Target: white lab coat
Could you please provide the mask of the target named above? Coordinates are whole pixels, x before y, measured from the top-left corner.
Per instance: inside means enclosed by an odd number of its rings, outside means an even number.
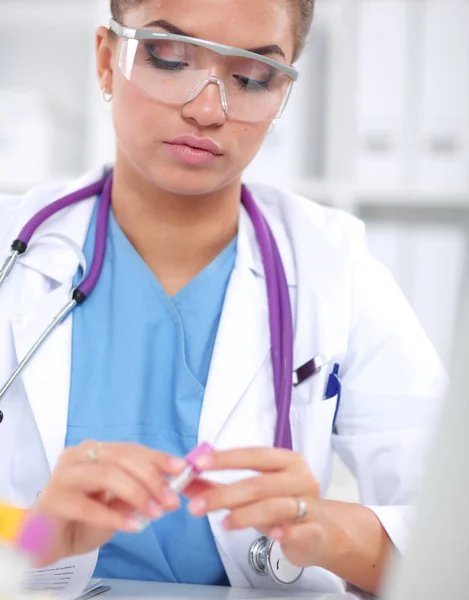
[[[332,451],[336,450],[357,477],[362,503],[373,509],[398,549],[404,548],[410,509],[418,483],[420,462],[425,439],[435,415],[445,378],[440,362],[417,321],[388,272],[371,257],[366,249],[364,224],[343,212],[319,206],[285,191],[263,186],[252,186],[252,192],[275,234],[288,280],[295,323],[294,368],[298,368],[318,354],[330,361],[325,369],[293,390],[291,422],[294,449],[303,454],[325,495],[330,480]],[[237,260],[229,285],[211,365],[200,422],[199,439],[222,449],[243,446],[272,446],[276,416],[270,355],[268,311],[263,265],[252,224],[242,208],[240,219]],[[0,497],[28,508],[45,485],[63,449],[66,430],[71,367],[72,317],[54,333],[0,405],[5,417],[0,427]],[[0,384],[4,382],[50,320],[67,301],[78,263],[77,257],[62,241],[45,236],[20,262],[0,291]],[[11,243],[28,219],[46,204],[101,177],[102,168],[71,184],[39,187],[22,198],[0,199],[0,262],[6,258]],[[257,576],[247,563],[248,548],[257,535],[253,529],[229,534],[221,527],[222,513],[210,515],[210,525],[232,586],[275,587],[268,577]],[[56,231],[83,247],[95,198],[67,209],[43,225],[35,237]],[[335,575],[313,566],[293,588],[323,591],[341,591],[344,585]],[[343,387],[336,434],[331,432],[336,399],[324,400],[325,386],[334,361],[340,363]],[[222,473],[217,479],[228,483],[243,475],[238,473]],[[88,560],[96,560],[96,552]]]

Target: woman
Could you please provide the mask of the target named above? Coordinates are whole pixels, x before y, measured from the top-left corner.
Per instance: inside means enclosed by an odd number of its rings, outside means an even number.
[[[250,569],[246,553],[260,532],[279,541],[288,560],[307,568],[295,589],[342,590],[341,579],[371,592],[378,590],[391,552],[404,549],[409,509],[417,486],[421,451],[444,377],[438,359],[395,284],[366,251],[363,225],[353,218],[269,187],[253,186],[250,191],[273,232],[285,269],[295,325],[294,369],[323,359],[293,391],[290,419],[293,449],[272,447],[277,416],[271,360],[266,275],[254,226],[241,202],[241,178],[287,98],[295,72],[290,69],[301,50],[312,19],[313,0],[113,0],[114,31],[102,28],[97,33],[98,78],[106,100],[112,99],[117,148],[112,187],[112,205],[103,270],[93,294],[53,334],[2,401],[0,496],[51,516],[57,527],[57,541],[47,560],[90,551],[98,576],[263,587],[273,584]],[[93,256],[98,204],[93,198],[70,207],[43,224],[37,234],[39,241],[12,272],[0,294],[1,382],[5,382],[42,330],[68,299],[70,289],[80,278],[77,256],[68,246],[81,247],[89,264]],[[10,242],[29,219],[46,205],[103,177],[103,169],[69,185],[34,190],[20,202],[7,199],[0,204],[0,249],[6,258]],[[211,477],[191,484],[183,502],[164,485],[167,477],[184,469],[180,458],[200,441],[212,442],[218,450],[199,467]],[[325,500],[334,448],[358,478],[362,505]],[[137,512],[155,521],[143,533],[133,515]],[[207,43],[189,43],[178,35],[231,46],[229,53]],[[335,373],[342,379],[342,395],[326,389]],[[177,37],[153,36],[149,32],[170,33]]]

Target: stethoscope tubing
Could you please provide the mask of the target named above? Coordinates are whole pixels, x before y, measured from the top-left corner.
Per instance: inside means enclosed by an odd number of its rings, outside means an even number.
[[[269,322],[271,342],[271,351],[277,418],[274,440],[274,447],[292,449],[290,421],[290,412],[292,389],[293,357],[293,331],[292,314],[287,281],[281,257],[272,232],[264,216],[257,206],[248,190],[243,185],[242,194],[242,201],[252,221],[258,240],[264,265],[269,312]],[[112,171],[99,181],[60,199],[45,207],[26,223],[12,246],[12,253],[7,259],[0,273],[0,286],[4,283],[18,259],[25,251],[36,230],[48,219],[65,208],[96,195],[101,197],[98,209],[94,256],[90,269],[84,280],[72,293],[72,298],[61,310],[39,338],[0,391],[0,401],[4,398],[7,392],[51,334],[69,315],[77,305],[82,304],[91,293],[97,284],[104,264],[113,179]]]

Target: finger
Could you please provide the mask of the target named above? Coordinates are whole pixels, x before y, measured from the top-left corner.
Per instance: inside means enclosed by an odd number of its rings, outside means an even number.
[[[83,496],[102,492],[106,492],[126,503],[142,514],[153,519],[160,518],[163,512],[162,508],[155,500],[146,487],[129,475],[126,471],[111,463],[94,462],[96,463],[87,463],[77,464],[61,474],[61,478],[55,482],[55,488],[66,491],[71,490]]]
[[[111,534],[115,531],[120,530],[130,532],[140,531],[140,527],[137,522],[133,522],[128,513],[115,510],[100,503],[88,497],[70,492],[64,492],[59,495],[56,495],[53,503],[43,502],[39,503],[36,509],[38,513],[58,519],[66,521],[72,521],[95,528],[105,533],[107,531]]]
[[[197,461],[197,467],[202,471],[235,470],[252,470],[262,472],[273,472],[284,470],[297,462],[303,461],[301,456],[289,450],[274,448],[244,448],[235,450],[219,451],[201,456]]]
[[[216,489],[222,485],[218,483],[213,482],[202,479],[196,479],[188,485],[183,491],[182,493],[186,498],[192,499],[200,496],[208,492]]]
[[[230,510],[269,498],[288,496],[317,496],[319,487],[315,479],[310,475],[306,478],[298,478],[294,472],[270,474],[251,477],[230,485],[222,486],[208,490],[199,497],[194,498],[189,507],[190,512],[195,516],[199,516],[222,509]]]
[[[134,461],[152,464],[156,468],[165,475],[176,475],[181,473],[186,466],[185,460],[162,452],[153,450],[142,445],[129,443],[107,443],[88,440],[76,446],[67,449],[62,455],[61,460],[65,459],[69,462],[76,462],[91,461],[88,454],[91,450],[96,456],[96,460],[105,461],[113,461],[117,458],[123,459],[129,456],[133,457]]]
[[[129,443],[101,443],[99,446],[99,453],[98,458],[113,460],[118,459],[125,462],[125,458],[132,458],[132,467],[138,462],[151,464],[160,472],[168,476],[180,474],[187,466],[185,460],[163,452],[153,450],[142,445]]]
[[[134,510],[132,506],[125,502],[117,498],[113,498],[105,505],[113,511],[118,513],[127,518],[134,515]]]
[[[107,506],[110,505],[110,504],[113,499],[113,495],[110,493],[105,491],[101,491],[90,495],[91,498],[96,501]]]
[[[96,453],[96,462],[113,464],[120,467],[147,489],[150,495],[159,501],[166,510],[173,510],[179,507],[178,496],[169,490],[166,475],[180,474],[186,465],[185,461],[135,444],[117,444],[110,443],[106,444],[90,442],[86,442],[76,449],[81,453],[76,455],[80,463],[83,455],[86,459],[86,454],[90,449]]]
[[[302,567],[306,567],[312,564],[311,560],[312,550],[317,559],[322,554],[324,547],[327,542],[327,536],[319,521],[311,521],[306,523],[298,523],[282,527],[277,527],[270,531],[267,535],[281,544],[283,553],[289,561],[298,566]]]
[[[290,525],[296,521],[298,514],[298,505],[295,499],[291,497],[279,497],[265,500],[236,509],[224,519],[223,526],[227,531],[240,530],[252,527],[267,536],[270,531],[277,527],[281,527],[285,525]]]
[[[307,523],[299,522],[283,526],[278,528],[279,532],[276,532],[277,527],[270,531],[270,534],[274,534],[275,537],[280,537],[279,541],[286,548],[293,547],[297,547],[300,545],[309,545],[313,544],[319,546],[323,544],[325,540],[325,533],[324,529],[321,525],[319,520],[313,519]],[[281,534],[276,536],[276,533]]]
[[[148,493],[166,510],[171,511],[179,507],[180,503],[178,496],[169,488],[166,476],[182,472],[186,465],[183,460],[175,470],[174,465],[176,460],[167,455],[161,455],[145,448],[134,445],[111,444],[99,451],[98,460],[116,465],[147,489]],[[155,460],[154,453],[158,458]]]
[[[109,498],[109,493],[102,493],[96,494],[91,496],[92,499],[102,504],[111,509],[111,510],[120,514],[126,518],[130,518],[135,517],[135,510],[132,506],[116,497]]]

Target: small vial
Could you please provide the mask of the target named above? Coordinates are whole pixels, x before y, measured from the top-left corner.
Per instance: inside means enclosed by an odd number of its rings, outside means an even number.
[[[180,494],[201,472],[197,469],[196,462],[201,456],[213,452],[214,448],[208,443],[204,442],[192,450],[185,458],[187,466],[182,473],[173,477],[168,480],[168,485],[173,492]],[[151,522],[151,519],[139,514],[134,515],[134,517],[140,524],[142,530],[146,528]]]

